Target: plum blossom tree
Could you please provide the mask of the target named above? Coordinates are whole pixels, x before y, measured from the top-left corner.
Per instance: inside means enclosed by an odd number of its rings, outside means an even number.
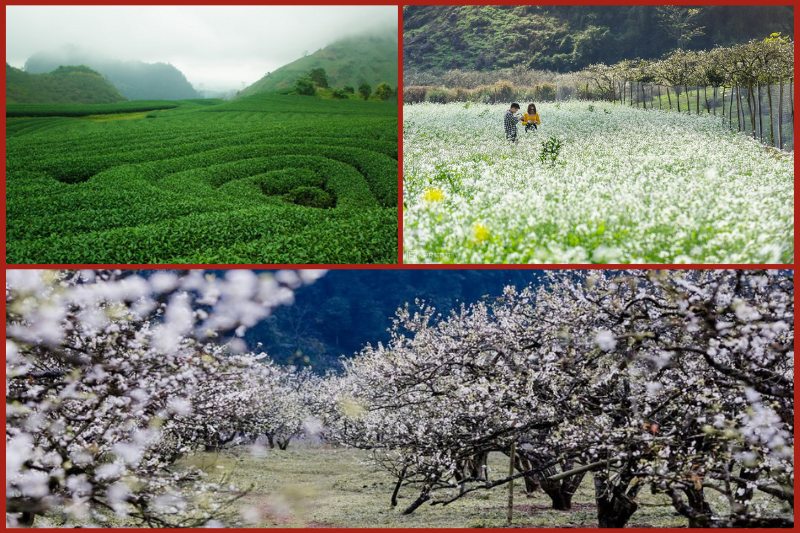
[[[8,270],[6,284],[6,367],[7,393],[6,490],[7,524],[31,525],[37,516],[62,509],[66,523],[103,524],[116,514],[147,526],[193,526],[215,523],[227,515],[226,506],[242,494],[233,488],[211,485],[199,471],[175,466],[176,459],[200,445],[219,442],[236,430],[229,415],[236,412],[235,398],[225,393],[239,386],[246,370],[259,368],[255,358],[239,354],[245,346],[238,337],[278,306],[292,303],[294,289],[317,278],[322,271],[285,271],[259,275],[247,270],[230,270],[223,278],[200,271],[174,272],[161,271],[145,276],[129,271],[90,271]]]
[[[752,271],[628,271],[624,272],[556,273],[541,288],[509,289],[496,302],[479,302],[444,317],[423,303],[416,312],[400,308],[388,346],[367,347],[360,356],[346,363],[347,374],[337,403],[354,402],[359,408],[340,412],[338,438],[344,443],[374,450],[377,461],[398,477],[392,502],[402,486],[417,486],[420,494],[405,512],[411,512],[424,503],[447,504],[474,490],[491,489],[521,476],[547,491],[556,507],[564,508],[586,472],[592,473],[600,527],[623,527],[638,508],[637,495],[644,487],[667,495],[677,511],[694,526],[790,526],[793,497],[793,276],[788,272]],[[486,470],[485,456],[491,452],[509,453],[514,442],[516,474],[494,477]],[[724,504],[706,499],[706,491],[721,493]]]

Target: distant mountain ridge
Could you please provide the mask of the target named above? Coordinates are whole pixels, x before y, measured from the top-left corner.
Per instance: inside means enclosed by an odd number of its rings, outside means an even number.
[[[350,37],[339,40],[313,53],[289,63],[266,75],[258,81],[240,91],[239,96],[245,96],[265,92],[285,92],[291,90],[298,79],[308,74],[311,69],[322,68],[326,71],[328,82],[331,87],[357,86],[365,82],[371,85],[373,89],[379,84],[384,82],[393,87],[397,87],[398,73],[398,40],[396,31],[389,30],[384,34],[374,34]]]
[[[97,72],[85,66],[61,66],[48,73],[36,74],[31,74],[6,64],[6,103],[112,103],[126,100],[124,96],[106,79]]]
[[[147,63],[140,61],[125,61],[95,56],[76,47],[69,46],[56,51],[40,52],[31,56],[25,63],[25,71],[32,74],[51,72],[60,66],[69,65],[85,65],[97,71],[110,81],[126,98],[133,100],[174,100],[200,98],[199,94],[188,81],[182,72],[172,65],[164,63]]]
[[[413,5],[404,7],[403,57],[405,71],[441,72],[453,69],[487,71],[509,68],[548,70],[563,72],[580,70],[589,64],[598,62],[611,63],[630,58],[652,59],[678,48],[705,49],[764,38],[774,31],[793,36],[793,8],[789,6],[617,6],[567,5],[443,6]]]

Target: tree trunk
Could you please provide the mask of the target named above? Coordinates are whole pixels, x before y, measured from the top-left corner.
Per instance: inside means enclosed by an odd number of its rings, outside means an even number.
[[[712,92],[713,110],[713,115],[716,115],[716,105],[717,91],[717,87],[713,85]],[[724,102],[723,100],[722,108],[724,111]]]
[[[713,513],[709,504],[705,499],[703,488],[697,489],[691,487],[684,490],[687,497],[689,506],[693,509],[694,513],[689,519],[689,528],[708,527]]]
[[[680,95],[678,90],[676,88],[676,94],[677,112],[679,113],[681,112]]]
[[[670,95],[669,86],[667,86],[666,89],[668,100],[668,104],[670,112],[672,109],[671,97]]]
[[[732,86],[730,95],[729,100],[729,108],[728,113],[729,125],[732,130],[732,114],[734,95],[734,87]]]
[[[686,100],[687,112],[689,114],[691,113],[690,104],[690,97],[688,91],[688,85],[684,85],[685,96]]]
[[[266,435],[268,443],[270,449],[274,449],[275,448],[275,444],[274,437],[272,434],[268,434]]]
[[[746,481],[754,481],[758,479],[760,473],[756,470],[749,470],[743,467],[740,470],[738,477],[745,481],[736,482],[736,490],[734,494],[734,497],[737,509],[734,509],[734,514],[744,515],[748,514],[747,510],[754,496],[754,489],[747,486]]]
[[[782,115],[783,97],[783,80],[780,80],[779,91],[778,119],[778,135],[779,149],[783,150],[783,131],[782,133],[783,125]]]
[[[509,478],[510,478],[508,490],[507,511],[507,526],[511,526],[513,522],[513,509],[514,487],[514,478],[513,480],[515,461],[514,461],[516,454],[516,442],[512,441],[510,448],[509,461]]]
[[[640,84],[641,88],[642,96],[643,109],[647,109],[647,96],[646,85],[644,84]]]
[[[699,86],[696,86],[696,114],[699,115],[700,104],[699,91]]]
[[[768,106],[768,110],[770,130],[769,132],[770,136],[770,142],[771,146],[775,147],[775,141],[774,128],[773,124],[774,120],[773,105],[771,93],[771,86],[769,83],[767,86]]]
[[[760,141],[763,143],[764,139],[763,124],[762,100],[761,89],[760,81],[757,84],[757,96],[758,100],[757,107],[758,122],[759,134]]]
[[[737,84],[736,89],[737,115],[737,119],[738,131],[742,132],[742,126],[741,103],[741,99],[740,88]]]
[[[421,493],[417,499],[408,507],[404,510],[402,514],[407,515],[411,514],[419,507],[423,504],[430,499],[430,487],[424,487]]]
[[[662,110],[661,90],[661,86],[659,84],[657,87],[657,91],[659,106],[659,110]]]
[[[705,103],[707,110],[707,114],[711,114],[711,110],[708,98],[707,97],[707,88],[708,87],[704,86],[704,95]]]
[[[526,493],[529,498],[536,490],[540,488],[540,484],[537,477],[534,475],[527,475],[523,477],[525,485]],[[516,468],[520,472],[525,472],[533,470],[533,464],[528,459],[517,454],[515,461]]]
[[[586,473],[579,473],[558,481],[552,481],[543,476],[540,480],[541,489],[550,497],[552,504],[552,509],[557,510],[570,510],[573,496],[584,477]],[[562,471],[568,471],[571,467],[571,463],[562,465]]]
[[[32,512],[25,511],[21,513],[18,519],[18,525],[24,527],[31,527],[34,525],[36,514]]]
[[[722,93],[721,98],[722,96],[721,105],[721,115],[723,119],[723,123],[724,122],[725,114],[725,95],[726,89],[723,85],[722,89]]]
[[[608,484],[607,475],[602,472],[595,472],[594,480],[595,490],[595,496],[597,508],[598,524],[599,528],[621,528],[625,526],[638,507],[637,503],[621,491],[612,487]]]
[[[748,88],[748,93],[750,97],[750,114],[752,131],[752,135],[755,140],[756,136],[756,120],[755,97],[755,93],[751,84]]]
[[[571,505],[572,495],[564,493],[561,489],[561,482],[544,482],[544,479],[541,487],[551,500],[551,508],[554,510],[571,510]]]
[[[392,507],[396,507],[397,503],[398,495],[403,483],[407,469],[408,468],[404,466],[399,475],[398,480],[393,491],[390,502]]]
[[[688,527],[693,528],[707,528],[712,526],[712,511],[705,499],[702,488],[698,490],[692,487],[682,489],[688,499],[688,503],[682,499],[678,493],[673,489],[667,490],[667,495],[671,498],[674,509],[681,515],[687,518],[689,522]]]

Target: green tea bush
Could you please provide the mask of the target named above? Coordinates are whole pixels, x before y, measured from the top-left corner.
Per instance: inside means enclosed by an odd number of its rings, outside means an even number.
[[[158,121],[139,119],[96,121],[51,106],[51,116],[10,117],[7,122],[7,260],[11,263],[147,263],[203,262],[213,257],[215,263],[388,263],[397,261],[397,123],[396,104],[352,99],[331,100],[294,96],[261,95],[230,102],[179,102],[158,112]],[[133,104],[117,112],[130,113]]]
[[[298,205],[319,208],[330,208],[334,207],[336,201],[334,196],[328,192],[318,187],[300,186],[290,190],[285,196],[288,201]]]

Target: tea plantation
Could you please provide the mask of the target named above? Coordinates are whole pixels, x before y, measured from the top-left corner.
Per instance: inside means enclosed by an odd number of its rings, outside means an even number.
[[[258,95],[229,102],[214,100],[181,101],[168,106],[161,102],[128,102],[98,106],[10,105],[7,114],[7,262],[12,263],[391,263],[397,261],[397,110],[395,102],[337,101],[298,96]]]

